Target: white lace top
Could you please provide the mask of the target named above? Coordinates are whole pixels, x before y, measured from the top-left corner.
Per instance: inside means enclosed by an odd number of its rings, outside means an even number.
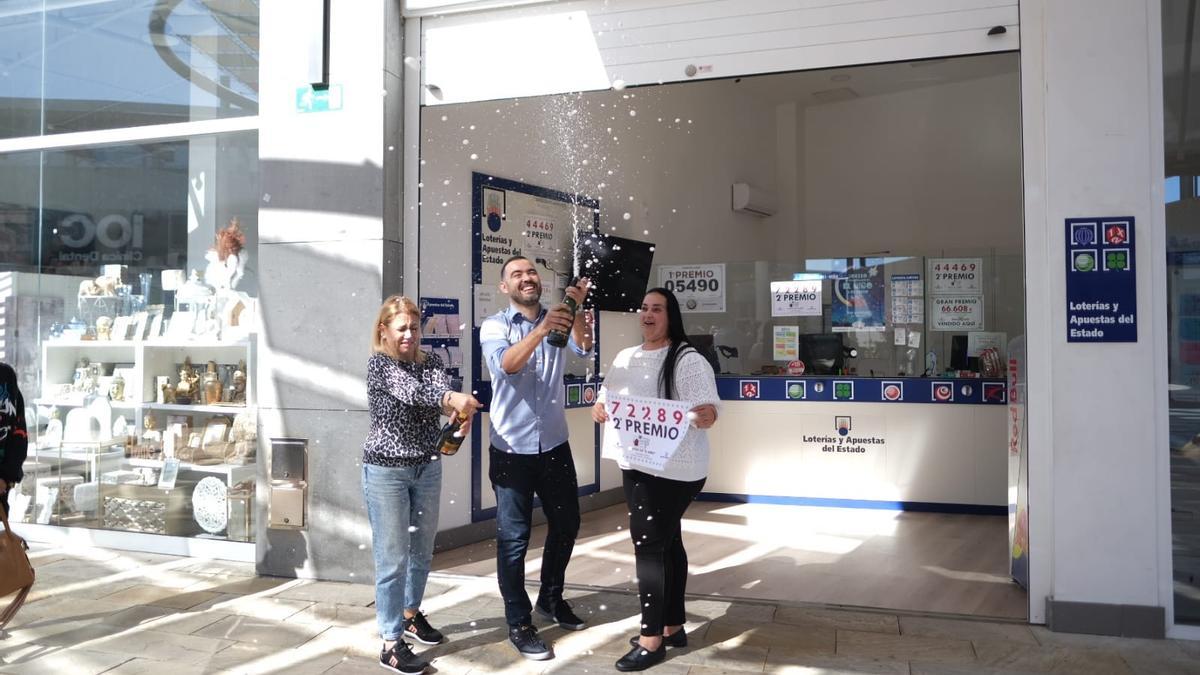
[[[646,351],[639,345],[619,352],[605,377],[599,400],[604,402],[607,391],[627,395],[662,398],[658,380],[669,347]],[[720,405],[713,368],[701,354],[692,349],[686,349],[679,357],[674,374],[673,399],[690,402],[692,407],[707,404]],[[678,449],[663,471],[640,470],[665,478],[681,481],[695,481],[707,477],[710,450],[706,431],[691,426],[682,439]],[[623,469],[631,468],[618,461]]]

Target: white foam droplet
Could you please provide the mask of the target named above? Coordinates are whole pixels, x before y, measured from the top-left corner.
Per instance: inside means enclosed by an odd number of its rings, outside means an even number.
[[[628,212],[624,212],[622,218],[627,221],[631,219],[632,215]]]

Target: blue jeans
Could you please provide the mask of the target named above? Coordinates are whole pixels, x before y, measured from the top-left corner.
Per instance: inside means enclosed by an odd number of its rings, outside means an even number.
[[[399,639],[403,631],[403,610],[420,608],[432,560],[434,540],[437,528],[442,478],[442,461],[435,461],[412,467],[385,467],[369,464],[363,464],[363,491],[372,532],[372,540],[375,571],[376,612],[380,635],[385,642]]]
[[[534,496],[540,497],[549,530],[542,550],[541,583],[538,601],[552,608],[562,597],[566,570],[580,525],[577,479],[570,447],[565,443],[546,452],[534,455],[514,454],[491,448],[489,474],[497,499],[497,569],[499,586],[505,605],[506,622],[512,627],[530,623],[532,606],[525,588],[525,559],[530,537]]]

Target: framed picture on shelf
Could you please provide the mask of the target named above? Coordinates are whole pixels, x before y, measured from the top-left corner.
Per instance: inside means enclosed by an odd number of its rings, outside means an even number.
[[[232,418],[225,416],[213,416],[207,423],[204,429],[202,441],[201,440],[202,447],[207,448],[212,445],[219,445],[224,443],[229,430],[232,425]]]
[[[148,307],[148,312],[150,317],[148,330],[146,338],[151,340],[161,338],[164,317],[163,315],[164,309],[162,305],[152,305]]]
[[[114,319],[112,328],[111,339],[114,341],[125,341],[129,339],[130,328],[132,320],[132,316],[119,316]]]
[[[148,312],[144,311],[139,311],[134,314],[132,318],[133,328],[133,339],[140,342],[144,338],[149,318]]]

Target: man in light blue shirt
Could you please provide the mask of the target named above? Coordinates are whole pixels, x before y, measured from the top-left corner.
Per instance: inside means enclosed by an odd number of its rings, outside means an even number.
[[[485,319],[479,331],[482,355],[491,376],[489,475],[497,500],[497,571],[511,642],[521,655],[534,660],[550,659],[553,654],[537,634],[531,620],[532,606],[525,588],[524,568],[532,521],[534,495],[541,499],[548,526],[541,567],[541,586],[536,605],[538,614],[567,629],[580,630],[586,626],[562,597],[565,574],[580,524],[577,479],[568,439],[563,378],[566,357],[563,349],[545,342],[552,330],[569,333],[568,347],[581,356],[590,353],[594,339],[586,311],[572,315],[565,303],[546,309],[541,304],[542,284],[533,262],[516,255],[503,264],[499,289],[511,299],[509,308]],[[581,307],[591,283],[585,278],[565,291]]]

